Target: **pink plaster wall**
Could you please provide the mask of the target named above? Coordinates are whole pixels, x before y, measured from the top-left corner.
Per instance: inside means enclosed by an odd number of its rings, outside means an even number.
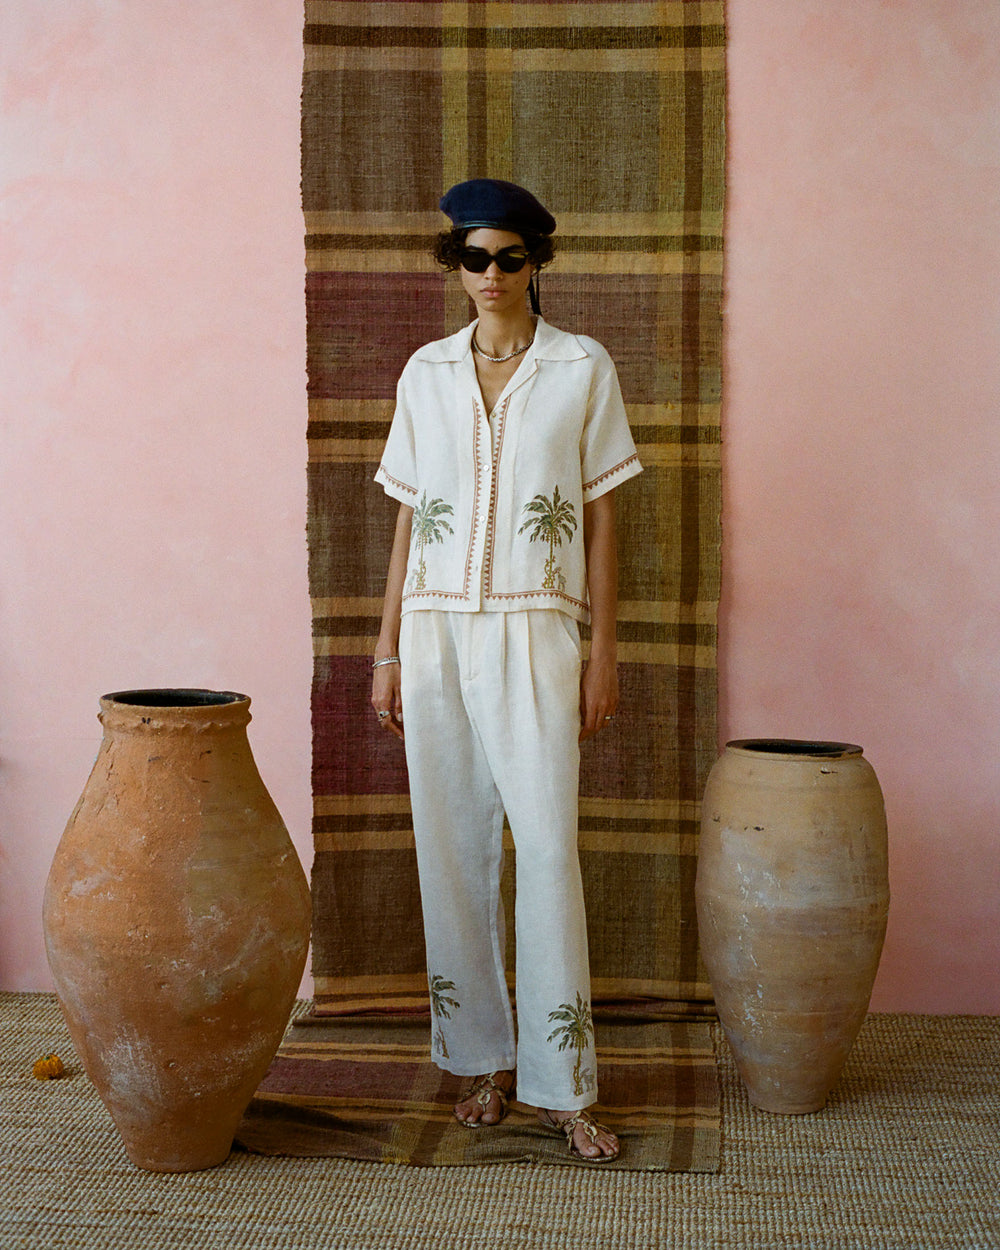
[[[245,689],[255,700],[251,736],[259,766],[309,866],[309,646],[304,536],[304,332],[301,223],[297,194],[300,7],[264,1],[21,0],[4,15],[0,94],[3,148],[0,268],[3,452],[0,504],[0,986],[48,988],[38,915],[47,865],[98,746],[97,695],[121,687],[184,684]],[[884,783],[891,825],[893,909],[874,1005],[883,1010],[999,1012],[998,759],[997,557],[1000,365],[1000,133],[1000,14],[991,0],[832,5],[826,0],[729,0],[730,70],[722,736],[825,736],[861,741]]]
[[[907,3],[831,4],[826,0],[730,0],[730,203],[727,257],[722,721],[725,736],[817,736],[861,742],[883,785],[890,827],[892,905],[889,930],[873,1004],[877,1009],[989,1013],[1000,1012],[1000,750],[1000,481],[1000,9],[990,0],[911,0]]]
[[[301,11],[269,0],[128,0],[20,0],[4,10],[0,107],[4,134],[2,260],[4,461],[0,505],[3,587],[0,623],[0,774],[0,984],[12,988],[49,986],[38,915],[47,865],[100,744],[97,697],[106,690],[164,685],[237,689],[253,697],[251,739],[257,762],[307,867],[310,862],[309,729],[310,634],[305,544],[305,389],[302,220],[298,202],[298,121],[301,68]]]

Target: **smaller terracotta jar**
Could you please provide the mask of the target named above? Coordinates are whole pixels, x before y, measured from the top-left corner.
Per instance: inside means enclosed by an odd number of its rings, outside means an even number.
[[[242,694],[201,690],[139,690],[106,695],[100,700],[104,737],[94,769],[59,844],[46,885],[43,920],[50,967],[75,1048],[117,1127],[132,1163],[149,1170],[175,1172],[211,1167],[227,1159],[238,1124],[282,1037],[303,971],[310,932],[310,891],[287,831],[257,771],[246,736],[250,700]]]
[[[858,746],[839,743],[757,739],[730,742],[710,773],[704,797],[696,888],[699,939],[721,1021],[752,1103],[765,1110],[793,1114],[816,1111],[824,1105],[864,1021],[882,948],[888,911],[887,836],[883,797],[875,774]]]

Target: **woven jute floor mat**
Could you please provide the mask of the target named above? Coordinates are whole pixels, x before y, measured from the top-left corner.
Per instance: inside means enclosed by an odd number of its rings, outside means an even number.
[[[480,1250],[501,1246],[506,1250],[660,1250],[668,1248],[779,1250],[893,1250],[897,1248],[990,1250],[1000,1245],[1000,1019],[976,1017],[870,1016],[826,1110],[798,1119],[766,1115],[748,1105],[720,1031],[715,1033],[723,1100],[723,1162],[720,1174],[616,1172],[503,1164],[487,1167],[420,1168],[334,1159],[286,1159],[236,1153],[219,1169],[174,1177],[142,1173],[129,1164],[112,1124],[75,1058],[54,999],[46,995],[0,994],[0,1246],[5,1250],[262,1250]],[[33,1080],[30,1064],[48,1050],[60,1053],[69,1065],[69,1077],[49,1083]]]

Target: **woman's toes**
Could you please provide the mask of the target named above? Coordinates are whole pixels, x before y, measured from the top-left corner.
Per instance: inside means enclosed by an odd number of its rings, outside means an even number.
[[[619,1145],[617,1138],[611,1133],[604,1131],[599,1132],[596,1140],[592,1139],[583,1126],[579,1124],[574,1132],[574,1144],[576,1148],[585,1158],[597,1158],[602,1156],[613,1157],[618,1153]]]
[[[477,1090],[456,1104],[454,1110],[455,1118],[464,1124],[490,1126],[500,1123],[504,1115],[504,1103],[499,1093],[494,1089],[473,1086]],[[514,1086],[514,1074],[510,1072],[498,1072],[491,1075],[499,1089],[503,1090],[505,1096],[509,1096]]]
[[[464,1123],[476,1123],[480,1118],[481,1112],[481,1108],[477,1101],[473,1100],[467,1100],[456,1104],[455,1113],[456,1118]]]

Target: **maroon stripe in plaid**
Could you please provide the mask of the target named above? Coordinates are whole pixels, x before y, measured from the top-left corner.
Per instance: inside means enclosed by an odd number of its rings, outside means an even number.
[[[392,399],[400,372],[411,354],[426,341],[427,320],[443,325],[444,298],[439,275],[422,273],[378,274],[333,272],[308,274],[306,282],[309,395],[313,398],[359,399]]]
[[[314,794],[321,795],[407,794],[408,786],[404,755],[397,740],[380,729],[370,704],[371,662],[368,656],[320,656],[315,663],[316,674],[313,695],[313,732],[325,746],[323,752],[314,752],[313,773]]]
[[[531,50],[574,51],[722,47],[724,43],[724,28],[718,25],[662,26],[619,26],[599,27],[577,26],[526,27],[482,25],[418,27],[414,26],[341,26],[329,24],[313,24],[305,26],[304,43],[312,47],[333,46],[343,48],[446,48]]]

